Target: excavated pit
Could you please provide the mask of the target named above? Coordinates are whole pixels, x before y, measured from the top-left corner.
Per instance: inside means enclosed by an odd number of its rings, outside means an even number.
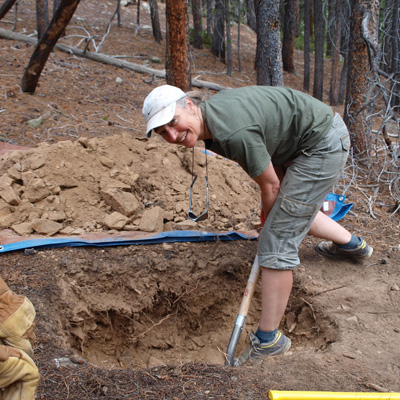
[[[107,368],[143,368],[166,364],[177,365],[187,362],[201,362],[224,364],[224,355],[236,317],[255,251],[256,243],[244,241],[225,243],[181,243],[147,246],[129,246],[119,248],[117,259],[105,248],[92,252],[92,259],[85,254],[80,258],[69,257],[68,252],[74,250],[65,250],[56,257],[57,283],[59,294],[52,306],[62,328],[65,345],[89,362]],[[313,348],[322,350],[336,340],[335,324],[308,301],[302,285],[297,285],[295,277],[295,286],[290,299],[282,328],[292,339],[294,348]],[[256,329],[260,311],[260,288],[258,287],[253,299],[247,320],[237,348],[238,353],[244,349],[249,331]]]

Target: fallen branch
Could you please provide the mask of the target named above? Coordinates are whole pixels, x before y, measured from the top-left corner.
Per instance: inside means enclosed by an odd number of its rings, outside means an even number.
[[[166,74],[165,70],[158,70],[154,69],[115,58],[107,55],[80,50],[80,49],[62,44],[56,44],[55,48],[61,51],[69,54],[73,54],[77,56],[121,68],[144,74],[148,74],[158,78],[166,78]],[[0,37],[7,39],[21,41],[31,43],[36,45],[38,40],[24,35],[0,28]],[[230,88],[215,83],[196,79],[192,79],[192,86],[219,91]]]

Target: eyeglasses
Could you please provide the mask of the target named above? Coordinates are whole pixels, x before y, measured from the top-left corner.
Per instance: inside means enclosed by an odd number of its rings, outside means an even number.
[[[204,212],[202,214],[198,215],[195,214],[192,209],[192,190],[197,178],[197,174],[195,177],[193,173],[194,167],[194,147],[192,150],[192,178],[193,178],[192,182],[190,186],[189,199],[189,205],[188,218],[194,221],[194,222],[201,221],[202,221],[208,218],[209,202],[209,196],[208,175],[207,152],[206,148],[205,150],[206,168],[206,175],[205,179],[206,185],[206,208]]]

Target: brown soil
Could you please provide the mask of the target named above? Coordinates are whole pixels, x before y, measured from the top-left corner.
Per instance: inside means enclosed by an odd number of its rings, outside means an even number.
[[[182,243],[94,248],[90,247],[42,249],[1,254],[0,274],[13,290],[30,298],[37,311],[35,358],[42,377],[38,393],[38,399],[265,399],[269,390],[378,391],[399,391],[400,287],[400,246],[398,214],[390,215],[396,206],[390,196],[384,196],[371,208],[369,188],[358,181],[345,194],[354,205],[352,211],[342,222],[349,230],[364,237],[375,249],[372,258],[362,263],[327,260],[315,253],[316,239],[306,238],[300,249],[301,264],[294,272],[294,287],[281,328],[294,341],[290,353],[284,357],[251,362],[240,368],[224,367],[224,356],[256,249],[257,241]],[[59,222],[81,233],[118,234],[104,226],[104,218],[111,210],[101,197],[100,189],[117,181],[130,185],[142,208],[128,223],[132,230],[146,207],[162,206],[170,228],[184,219],[191,179],[191,153],[165,144],[157,139],[145,140],[140,106],[150,90],[165,81],[56,52],[51,55],[35,95],[22,94],[17,86],[34,47],[29,45],[1,39],[0,90],[0,137],[2,142],[31,148],[0,157],[0,177],[18,162],[29,176],[41,181],[52,192],[26,209],[13,208],[18,223],[62,210],[66,217]],[[211,210],[209,219],[195,228],[212,231],[247,230],[259,227],[257,189],[235,164],[217,157],[209,156],[209,171]],[[164,44],[153,43],[148,13],[141,12],[142,28],[136,33],[136,5],[122,8],[122,28],[114,23],[101,51],[108,54],[130,55],[132,63],[145,64],[156,55],[162,64],[152,64],[152,68],[163,68]],[[213,58],[208,49],[192,52],[193,76],[231,87],[254,84],[254,34],[242,26],[242,71],[238,72],[236,59],[232,77],[226,77],[225,66]],[[83,27],[100,42],[116,4],[104,1],[84,1],[80,5],[62,42],[76,45],[81,39],[70,35],[86,35]],[[26,0],[19,7],[16,31],[34,32],[34,2]],[[238,347],[238,353],[245,347],[248,333],[256,328],[260,310],[260,292],[258,287]],[[285,84],[298,89],[302,88],[301,53],[297,53],[297,74],[285,75]],[[202,176],[205,172],[204,153],[197,151],[195,171]],[[26,123],[42,116],[45,120],[34,128]],[[26,191],[27,179],[19,181],[20,191]],[[199,188],[199,206],[204,205],[203,194]],[[164,16],[163,5],[159,3],[160,15]],[[2,20],[0,27],[12,27]]]

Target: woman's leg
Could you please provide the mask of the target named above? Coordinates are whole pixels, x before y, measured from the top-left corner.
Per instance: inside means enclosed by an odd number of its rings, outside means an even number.
[[[316,237],[331,241],[337,244],[345,244],[350,241],[352,236],[351,233],[335,221],[320,211],[319,211],[316,216],[309,230],[309,234]]]
[[[262,268],[261,272],[262,276],[262,309],[259,328],[264,331],[271,331],[277,329],[284,314],[289,297],[292,289],[293,277],[292,270],[277,270],[266,268]]]

